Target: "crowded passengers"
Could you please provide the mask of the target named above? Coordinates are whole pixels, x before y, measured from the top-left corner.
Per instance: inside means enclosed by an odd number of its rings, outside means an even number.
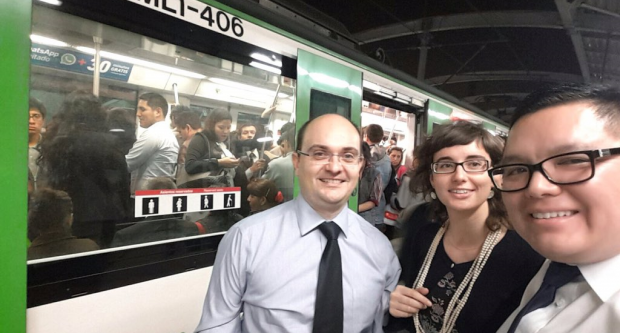
[[[203,121],[200,114],[183,105],[172,106],[168,116],[169,105],[164,97],[155,93],[146,93],[139,96],[136,111],[120,108],[105,109],[98,98],[89,92],[80,90],[69,93],[59,109],[49,115],[45,105],[35,98],[30,98],[29,117],[29,192],[32,196],[30,211],[37,214],[36,222],[61,213],[52,205],[40,205],[35,199],[45,197],[43,190],[55,191],[67,197],[71,205],[70,223],[59,217],[52,235],[58,236],[58,241],[65,239],[88,240],[97,246],[65,247],[66,251],[53,250],[46,254],[40,247],[42,228],[32,224],[28,233],[30,241],[39,248],[32,259],[145,242],[225,231],[242,218],[293,198],[293,163],[289,156],[294,144],[294,124],[285,123],[286,133],[281,133],[278,155],[264,153],[273,148],[269,140],[267,146],[258,142],[258,136],[265,136],[262,126],[248,123],[237,125],[237,134],[231,133],[232,116],[228,110],[213,109]],[[241,189],[241,208],[231,210],[152,216],[137,219],[135,209],[135,191],[176,189],[176,188],[237,187]],[[269,183],[270,193],[265,193],[259,184]],[[48,235],[45,241],[57,241]]]

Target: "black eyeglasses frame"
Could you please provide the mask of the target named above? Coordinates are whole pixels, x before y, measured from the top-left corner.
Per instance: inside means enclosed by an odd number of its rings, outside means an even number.
[[[539,171],[550,183],[557,185],[571,185],[585,182],[593,178],[595,174],[595,160],[601,158],[616,155],[620,155],[620,147],[615,148],[576,151],[555,155],[547,158],[538,163],[534,164],[516,163],[512,164],[500,165],[487,170],[488,174],[491,179],[494,186],[499,192],[517,192],[528,188],[535,171]],[[543,164],[549,160],[564,156],[572,155],[574,154],[584,154],[588,156],[590,161],[591,172],[590,176],[582,180],[571,182],[558,182],[554,180],[546,173],[542,167]],[[499,188],[495,181],[493,173],[497,169],[509,167],[513,167],[514,166],[519,166],[526,167],[529,172],[529,177],[527,183],[523,188],[511,190],[504,190]]]
[[[460,163],[448,161],[446,162],[435,162],[431,163],[431,172],[434,174],[448,174],[455,173],[458,166],[461,166],[466,173],[479,173],[477,174],[483,173],[488,170],[489,170],[490,163],[488,160],[480,159],[469,159],[471,160],[466,160]],[[464,164],[473,161],[480,161],[480,162],[484,161],[486,164],[486,168],[485,170],[477,171],[470,171],[466,170]],[[440,164],[441,163],[454,163],[455,167],[454,171],[442,173],[443,172],[436,172],[434,167],[436,164]]]

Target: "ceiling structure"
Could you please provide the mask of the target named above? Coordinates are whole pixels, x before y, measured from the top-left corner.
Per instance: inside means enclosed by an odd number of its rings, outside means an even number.
[[[505,1],[469,0],[254,0],[277,13],[295,19],[317,31],[442,90],[508,123],[516,104],[529,93],[538,88],[557,83],[584,82],[620,85],[620,0],[519,0]]]

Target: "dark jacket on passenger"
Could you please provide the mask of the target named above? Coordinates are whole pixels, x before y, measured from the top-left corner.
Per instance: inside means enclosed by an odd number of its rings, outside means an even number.
[[[55,137],[49,150],[53,156],[43,156],[48,173],[48,184],[51,188],[67,192],[73,201],[73,235],[79,238],[90,238],[97,242],[102,248],[108,247],[114,234],[116,224],[125,221],[129,210],[130,194],[129,187],[130,181],[124,156],[120,150],[115,147],[113,139],[109,134],[96,132],[80,132],[64,136],[59,135]]]
[[[190,175],[208,171],[219,171],[221,168],[216,160],[222,157],[223,152],[214,140],[209,139],[204,130],[195,134],[191,141],[187,149],[185,167],[186,172]]]
[[[90,251],[99,250],[99,246],[93,241],[89,239],[79,239],[66,232],[56,232],[54,233],[48,233],[40,235],[33,240],[27,251],[27,256],[28,260],[38,259],[56,256],[72,254]]]

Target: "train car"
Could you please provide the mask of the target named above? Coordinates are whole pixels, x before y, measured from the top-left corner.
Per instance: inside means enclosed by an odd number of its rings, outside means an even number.
[[[1,312],[0,326],[8,332],[192,332],[199,319],[217,247],[227,228],[237,221],[245,203],[244,184],[220,182],[213,187],[172,188],[168,187],[125,189],[127,180],[111,179],[106,160],[97,165],[87,164],[114,148],[124,153],[145,130],[139,126],[136,108],[143,93],[158,93],[167,100],[166,124],[174,128],[171,112],[179,104],[202,119],[217,110],[228,110],[233,130],[250,123],[258,131],[258,143],[238,154],[255,153],[275,159],[278,150],[269,151],[282,134],[281,128],[290,121],[298,128],[309,119],[325,113],[340,113],[359,125],[381,124],[387,136],[409,152],[436,124],[457,119],[479,121],[492,133],[506,134],[505,125],[481,115],[473,107],[382,64],[309,28],[249,1],[175,0],[39,0],[5,2],[0,17],[3,27],[0,36],[2,114],[2,184],[6,194],[0,202],[4,217],[0,247],[4,255],[0,277]],[[69,194],[73,203],[73,226],[62,225],[68,236],[93,240],[99,250],[33,255],[31,249],[42,244],[46,229],[33,227],[37,219],[27,213],[46,206],[27,198],[34,187],[61,189]],[[111,192],[101,190],[96,174],[121,187],[124,214],[119,218],[101,218],[117,206],[106,206]],[[91,109],[70,113],[70,103],[90,95],[98,96],[98,124],[83,114],[95,112]],[[44,105],[42,116],[32,116],[32,98]],[[297,194],[296,180],[291,177],[282,186]],[[66,168],[51,167],[54,157],[61,159]],[[231,134],[224,143],[231,150],[236,134]],[[349,206],[356,210],[357,198],[352,195]],[[26,114],[30,116],[29,135],[25,131]],[[58,179],[69,179],[70,186],[60,186]],[[51,217],[46,211],[37,211],[39,216]],[[32,150],[43,157],[31,159]],[[61,126],[73,120],[71,128]]]

